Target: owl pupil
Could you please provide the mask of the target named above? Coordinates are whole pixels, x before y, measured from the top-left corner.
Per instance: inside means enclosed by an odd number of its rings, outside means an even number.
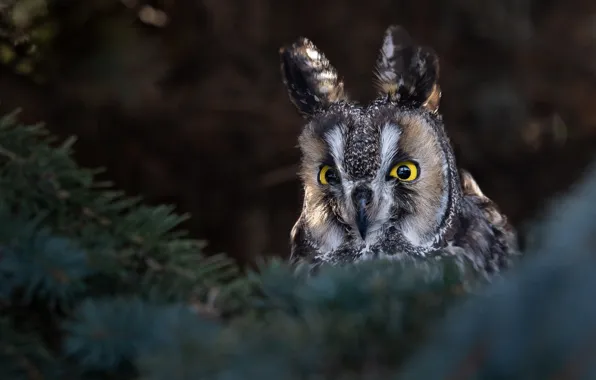
[[[325,174],[327,182],[331,183],[336,182],[337,178],[335,171],[333,169],[329,169]]]
[[[402,166],[400,166],[397,170],[397,176],[401,179],[407,179],[409,178],[411,174],[411,169],[404,165]]]

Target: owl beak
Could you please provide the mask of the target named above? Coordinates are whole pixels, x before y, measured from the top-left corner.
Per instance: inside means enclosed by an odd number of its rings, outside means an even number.
[[[356,221],[356,225],[359,233],[363,240],[365,240],[366,235],[369,225],[369,219],[367,213],[367,209],[370,205],[372,198],[372,191],[368,186],[364,186],[360,185],[355,188],[352,197],[355,207],[356,213],[355,217]]]
[[[368,202],[366,198],[358,198],[356,206],[357,212],[356,219],[356,223],[359,233],[363,240],[365,239],[369,223],[366,211],[366,209]]]

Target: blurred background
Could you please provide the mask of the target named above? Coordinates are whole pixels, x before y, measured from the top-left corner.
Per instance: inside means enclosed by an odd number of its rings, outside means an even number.
[[[540,215],[544,205],[578,181],[595,154],[596,137],[596,2],[592,0],[328,0],[324,1],[304,0],[0,0],[0,113],[22,108],[21,119],[28,123],[43,121],[59,137],[77,135],[76,158],[83,166],[107,168],[101,176],[132,195],[141,195],[150,203],[171,203],[193,216],[185,225],[194,237],[209,241],[208,252],[225,252],[245,263],[260,255],[288,255],[289,232],[300,211],[302,195],[296,172],[299,154],[296,145],[302,121],[288,99],[280,77],[278,49],[301,35],[310,38],[322,49],[344,78],[349,92],[361,101],[373,99],[372,70],[385,28],[392,23],[403,24],[418,42],[434,47],[441,59],[442,112],[460,164],[474,175],[485,193],[496,201],[520,230]]]

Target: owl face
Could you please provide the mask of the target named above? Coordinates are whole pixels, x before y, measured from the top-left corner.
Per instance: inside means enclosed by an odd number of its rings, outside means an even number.
[[[347,244],[357,248],[376,244],[391,230],[412,246],[421,247],[433,245],[452,216],[461,191],[452,149],[445,134],[441,119],[437,113],[440,94],[438,83],[438,60],[431,50],[414,46],[403,28],[392,26],[386,32],[375,69],[375,82],[380,92],[378,99],[365,105],[350,101],[336,72],[322,52],[306,39],[302,38],[290,47],[282,49],[282,73],[292,101],[307,120],[298,141],[302,157],[300,173],[305,192],[304,207],[299,221],[300,233],[307,236],[314,249],[320,252],[329,252]]]
[[[311,233],[331,248],[339,244],[346,236],[367,243],[375,242],[388,223],[398,223],[403,234],[414,244],[422,244],[430,239],[445,212],[447,197],[447,166],[442,148],[432,126],[437,121],[430,115],[403,109],[394,105],[381,103],[363,107],[346,104],[334,107],[316,117],[307,125],[299,139],[299,145],[302,152],[302,164],[300,175],[304,184],[309,211],[308,216]]]

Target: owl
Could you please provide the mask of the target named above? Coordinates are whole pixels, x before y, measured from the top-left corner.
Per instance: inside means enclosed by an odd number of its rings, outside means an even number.
[[[280,49],[281,73],[291,101],[304,117],[304,125],[298,140],[301,156],[299,175],[304,187],[304,199],[301,213],[291,231],[291,262],[343,264],[378,258],[427,258],[442,255],[465,255],[476,266],[491,274],[506,268],[518,250],[516,233],[494,202],[484,195],[470,173],[458,169],[453,149],[438,111],[440,96],[438,57],[431,48],[416,45],[404,27],[393,25],[386,30],[375,65],[373,83],[380,93],[376,99],[364,105],[350,99],[337,72],[322,52],[308,39],[300,38],[292,44]]]

